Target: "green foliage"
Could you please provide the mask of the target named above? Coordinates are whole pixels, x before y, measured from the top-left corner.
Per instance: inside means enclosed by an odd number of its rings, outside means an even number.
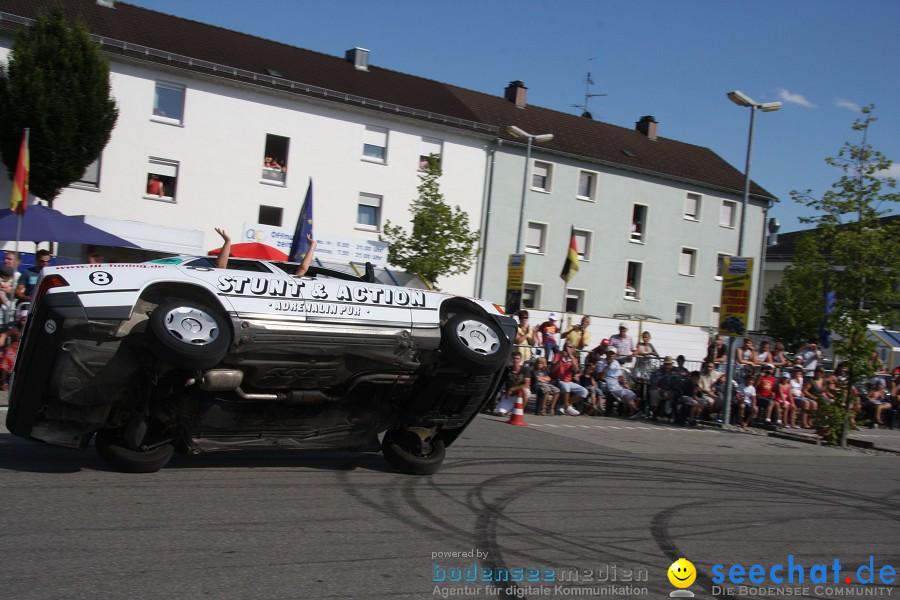
[[[436,287],[435,282],[439,277],[466,273],[471,269],[475,255],[479,232],[469,231],[468,214],[457,206],[452,207],[446,204],[439,188],[438,179],[441,175],[439,156],[430,154],[426,170],[419,176],[421,182],[417,188],[419,196],[409,208],[412,215],[412,234],[407,234],[400,225],[392,225],[388,220],[379,239],[390,243],[388,259],[390,263],[410,272],[418,273]]]
[[[762,320],[763,328],[769,336],[784,343],[786,348],[794,351],[807,341],[818,337],[824,304],[824,281],[822,275],[825,268],[825,261],[818,249],[817,239],[804,234],[797,239],[794,264],[785,269],[782,281],[771,289],[764,300],[766,313]]]
[[[818,213],[804,220],[817,226],[813,239],[816,248],[824,260],[816,263],[821,266],[821,277],[825,288],[835,292],[834,310],[828,317],[828,329],[833,333],[835,354],[849,366],[848,381],[838,400],[844,408],[850,406],[849,390],[872,373],[868,359],[875,343],[866,339],[868,326],[874,324],[889,324],[897,321],[900,298],[900,260],[900,222],[881,219],[890,207],[900,201],[900,193],[889,191],[896,188],[896,180],[879,174],[890,167],[892,161],[876,150],[867,141],[869,127],[877,120],[872,116],[873,106],[863,108],[863,116],[854,123],[853,130],[862,134],[861,143],[845,143],[837,157],[827,157],[826,162],[842,171],[842,176],[818,199],[809,192],[792,192],[792,197]],[[845,444],[849,421],[845,415],[840,441]]]
[[[840,444],[844,425],[849,422],[850,411],[839,403],[835,402],[820,401],[816,410],[811,413],[811,424],[823,440],[831,444]],[[854,425],[850,425],[850,429],[859,429]]]
[[[92,40],[85,23],[79,18],[71,28],[66,21],[62,5],[57,2],[49,12],[42,12],[33,27],[17,32],[6,69],[0,67],[0,155],[12,179],[17,161],[23,130],[30,127],[30,192],[51,203],[63,188],[80,179],[89,165],[98,157],[108,142],[118,114],[115,102],[110,96],[109,63],[97,44]]]

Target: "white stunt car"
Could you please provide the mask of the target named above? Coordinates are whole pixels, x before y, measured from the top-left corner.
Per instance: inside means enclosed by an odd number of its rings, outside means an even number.
[[[93,436],[99,456],[115,470],[152,473],[166,465],[173,453],[261,447],[382,451],[389,463],[402,472],[427,475],[438,470],[449,446],[498,389],[509,355],[516,322],[490,303],[435,292],[385,285],[339,272],[312,268],[306,277],[293,276],[294,264],[232,259],[226,269],[216,269],[207,257],[177,257],[136,264],[73,265],[44,268],[35,292],[13,376],[7,425],[11,433],[66,447],[86,448]]]

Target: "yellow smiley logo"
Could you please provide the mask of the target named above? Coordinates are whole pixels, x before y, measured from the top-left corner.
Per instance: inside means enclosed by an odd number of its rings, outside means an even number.
[[[686,588],[692,585],[696,578],[697,571],[693,564],[685,558],[680,558],[669,567],[667,572],[670,583],[677,588]]]

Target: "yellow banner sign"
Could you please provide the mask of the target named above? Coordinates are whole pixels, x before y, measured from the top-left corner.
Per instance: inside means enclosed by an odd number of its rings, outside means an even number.
[[[753,258],[743,257],[725,257],[720,308],[719,333],[723,335],[739,336],[747,334],[751,292],[752,284]]]
[[[524,280],[525,254],[511,254],[509,259],[508,268],[507,282],[506,303],[505,310],[507,314],[515,314],[521,307],[521,303]]]

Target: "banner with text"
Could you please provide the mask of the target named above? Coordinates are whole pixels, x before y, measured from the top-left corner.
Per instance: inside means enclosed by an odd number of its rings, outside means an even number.
[[[751,290],[752,284],[753,258],[745,257],[725,257],[720,307],[719,334],[733,336],[740,336],[747,334]]]
[[[317,244],[315,252],[315,258],[325,262],[348,263],[352,262],[357,263],[370,262],[376,266],[382,267],[387,265],[388,243],[376,240],[331,234],[321,234],[314,231]],[[241,242],[256,242],[269,245],[287,254],[290,250],[294,233],[294,229],[245,222]]]
[[[508,266],[507,287],[505,307],[506,314],[515,314],[520,310],[521,305],[524,281],[525,254],[511,254],[509,260]]]

